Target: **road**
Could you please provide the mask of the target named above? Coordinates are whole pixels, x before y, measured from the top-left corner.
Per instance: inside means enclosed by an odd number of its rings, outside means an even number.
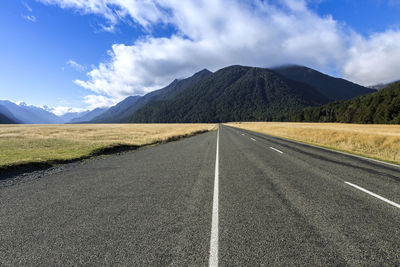
[[[89,161],[71,169],[0,190],[0,265],[72,265],[199,266],[260,266],[338,266],[395,266],[400,264],[400,167],[393,166],[230,127],[220,125],[220,130],[149,148]]]

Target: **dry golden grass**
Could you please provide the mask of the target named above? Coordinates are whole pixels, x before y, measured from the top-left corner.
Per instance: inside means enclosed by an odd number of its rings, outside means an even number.
[[[366,156],[391,162],[400,163],[400,125],[379,125],[328,123],[291,123],[269,122],[258,122],[254,123],[228,123],[228,125],[271,135],[285,138],[339,150]]]
[[[216,129],[216,125],[212,124],[74,124],[70,125],[0,125],[0,167],[35,162],[45,162],[51,160],[68,160],[87,156],[99,149],[121,145],[130,145],[140,146],[157,142],[161,142],[177,136],[190,135],[196,132]]]

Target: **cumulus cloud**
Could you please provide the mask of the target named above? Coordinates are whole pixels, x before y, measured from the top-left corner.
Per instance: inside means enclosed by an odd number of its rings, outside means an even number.
[[[96,14],[105,18],[108,27],[113,28],[120,22],[132,21],[143,28],[148,34],[131,44],[114,44],[108,53],[110,58],[88,71],[86,80],[76,80],[75,83],[97,94],[88,96],[85,100],[91,107],[111,105],[129,95],[140,95],[164,86],[176,78],[186,77],[203,68],[207,68],[213,71],[228,65],[237,64],[265,67],[289,63],[306,65],[324,71],[341,72],[346,78],[364,84],[370,84],[398,79],[396,71],[400,67],[396,61],[397,53],[400,49],[399,32],[394,30],[373,35],[367,38],[361,36],[329,16],[322,17],[309,9],[305,0],[248,1],[234,0],[208,0],[196,1],[162,0],[38,0],[47,4],[54,4],[64,8],[72,8],[86,14]],[[155,37],[151,35],[152,29],[163,25],[168,25],[175,29],[174,33],[166,37]]]
[[[103,16],[116,24],[115,17],[110,18],[107,8],[114,6],[127,17],[128,16],[146,28],[149,23],[162,22],[174,25],[177,30],[171,37],[157,38],[149,36],[138,40],[133,45],[115,44],[109,52],[110,58],[88,72],[88,81],[76,80],[75,83],[94,92],[118,99],[131,95],[142,94],[164,86],[175,78],[184,78],[203,68],[214,70],[233,64],[253,65],[262,67],[288,63],[306,64],[314,67],[323,68],[341,60],[345,44],[339,24],[330,17],[321,18],[307,9],[304,1],[285,0],[281,2],[282,6],[274,6],[262,1],[255,1],[251,4],[241,1],[219,0],[189,1],[166,0],[154,2],[151,9],[158,8],[156,13],[143,12],[138,15],[137,11],[139,6],[133,8],[139,1],[106,1],[100,1],[95,5],[94,0],[85,3],[95,12],[95,6],[101,6],[104,11]],[[78,1],[70,1],[69,7],[75,2],[75,7],[79,7]],[[65,7],[67,0],[63,0],[61,5]]]
[[[88,108],[89,109],[91,110],[97,108],[101,108],[113,106],[119,102],[119,99],[107,97],[102,95],[88,95],[84,97],[84,102],[89,105]]]
[[[366,85],[370,85],[382,83],[388,83],[400,78],[400,31],[389,30],[385,32],[371,35],[369,38],[365,38],[359,35],[355,35],[353,43],[349,51],[349,57],[343,68],[344,76],[358,83]]]

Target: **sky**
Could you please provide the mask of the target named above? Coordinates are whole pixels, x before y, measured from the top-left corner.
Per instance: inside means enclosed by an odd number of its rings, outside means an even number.
[[[131,95],[141,95],[163,87],[177,78],[185,78],[204,68],[215,71],[226,66],[236,64],[263,67],[271,67],[286,64],[299,64],[364,85],[372,85],[389,82],[400,79],[400,0],[184,0],[0,0],[0,99],[25,102],[32,105],[49,106],[55,114],[111,106]]]

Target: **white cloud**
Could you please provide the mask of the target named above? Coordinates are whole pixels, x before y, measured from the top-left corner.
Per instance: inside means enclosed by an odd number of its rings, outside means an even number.
[[[365,85],[371,85],[391,82],[400,78],[400,31],[389,30],[385,32],[371,35],[369,38],[365,38],[359,35],[355,35],[353,43],[349,51],[349,57],[344,66],[343,69],[344,76],[358,83]]]
[[[84,102],[88,104],[89,105],[88,109],[91,110],[95,109],[96,108],[100,108],[109,107],[114,105],[118,103],[119,101],[118,99],[106,97],[107,96],[97,95],[88,95],[84,97]]]
[[[146,28],[151,27],[151,24],[158,22],[161,18],[161,12],[157,5],[156,1],[130,0],[37,0],[46,4],[58,5],[62,8],[73,8],[85,14],[95,14],[103,16],[107,21],[109,25],[101,25],[104,30],[113,31],[116,24],[121,20],[126,19],[130,19]]]
[[[58,116],[61,116],[67,113],[74,112],[72,113],[79,112],[83,112],[88,110],[85,108],[73,108],[65,106],[57,106],[53,107],[47,108],[48,111],[53,113],[54,114]]]
[[[36,18],[34,15],[23,15],[23,17],[24,19],[32,22],[36,22],[37,19]]]
[[[87,68],[84,66],[78,63],[73,60],[71,60],[71,59],[67,61],[66,64],[78,71],[82,72],[86,70]]]
[[[54,114],[58,116],[60,116],[70,112],[83,112],[89,110],[88,108],[73,108],[66,106],[59,106],[49,107],[46,105],[38,105],[28,104],[25,102],[20,100],[18,101],[9,100],[12,102],[22,107],[33,108],[39,108],[45,110]]]
[[[129,95],[143,94],[166,85],[174,79],[186,77],[203,68],[207,68],[213,71],[228,65],[238,64],[265,67],[289,63],[306,65],[324,71],[332,70],[337,72],[341,71],[346,78],[364,84],[374,83],[398,79],[400,75],[394,70],[399,69],[398,52],[400,50],[399,31],[391,31],[375,34],[366,39],[357,34],[351,34],[351,29],[336,21],[330,16],[322,17],[309,9],[305,0],[250,1],[232,0],[214,0],[192,1],[170,0],[38,0],[44,3],[58,5],[63,8],[72,8],[84,14],[96,14],[104,17],[108,23],[105,27],[112,29],[120,22],[133,21],[150,34],[131,44],[114,44],[109,52],[109,59],[92,68],[87,74],[88,80],[76,80],[75,83],[99,95],[89,95],[84,101],[92,107],[111,105]],[[177,30],[169,37],[151,37],[152,28],[168,24]]]
[[[115,44],[109,52],[110,59],[89,71],[87,81],[77,80],[75,83],[96,93],[103,94],[115,99],[121,99],[129,95],[142,94],[164,86],[175,78],[186,77],[203,68],[214,70],[233,64],[239,64],[265,67],[285,63],[299,63],[321,68],[328,66],[342,59],[345,45],[339,25],[330,17],[321,18],[307,10],[305,3],[291,0],[284,0],[285,10],[256,0],[252,6],[243,2],[225,0],[191,1],[163,0],[153,5],[162,7],[154,14],[163,14],[163,18],[158,18],[146,12],[138,14],[131,9],[138,1],[129,1],[130,5],[122,5],[128,1],[107,1],[118,6],[118,10],[124,10],[131,17],[145,27],[151,22],[167,21],[176,27],[178,32],[168,38],[147,37],[136,41],[133,45]],[[108,10],[104,15],[108,19]],[[162,10],[169,10],[168,15]]]

